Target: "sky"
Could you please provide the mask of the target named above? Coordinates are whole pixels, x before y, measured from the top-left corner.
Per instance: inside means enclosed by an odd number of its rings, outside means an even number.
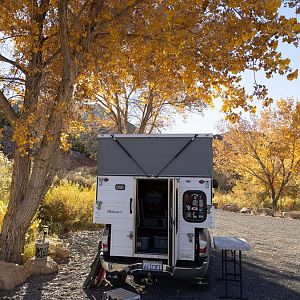
[[[218,133],[217,125],[223,120],[225,115],[220,112],[221,104],[221,100],[215,102],[215,107],[205,109],[202,115],[198,113],[189,114],[188,118],[185,121],[181,116],[176,116],[173,126],[165,129],[162,133]],[[256,72],[256,80],[258,84],[266,85],[269,91],[269,96],[274,99],[274,102],[282,98],[287,98],[292,97],[300,101],[300,72],[298,79],[291,81],[287,80],[286,76],[274,75],[269,79],[266,78],[263,72]],[[286,44],[280,44],[279,49],[282,53],[282,57],[290,58],[292,69],[300,69],[300,47],[296,48],[293,46]],[[252,92],[254,83],[253,73],[248,71],[242,75],[242,84],[245,88],[247,92]],[[290,12],[283,11],[283,15],[290,16]],[[258,103],[257,107],[259,112],[260,108]]]

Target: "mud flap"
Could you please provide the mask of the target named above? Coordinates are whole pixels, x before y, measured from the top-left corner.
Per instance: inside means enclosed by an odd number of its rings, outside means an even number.
[[[98,247],[98,251],[96,256],[93,262],[90,267],[91,269],[83,285],[83,288],[88,289],[101,285],[101,284],[105,278],[106,272],[102,267],[101,263],[100,254],[102,247],[102,241],[100,241]]]

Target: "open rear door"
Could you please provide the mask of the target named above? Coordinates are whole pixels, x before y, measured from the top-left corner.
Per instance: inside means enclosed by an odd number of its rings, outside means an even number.
[[[176,179],[169,179],[168,183],[168,187],[169,193],[168,192],[169,202],[169,211],[168,222],[169,226],[168,239],[168,262],[169,266],[174,268],[173,270],[174,270],[176,265],[178,257],[178,252],[179,248],[178,243],[178,231],[179,233],[178,222],[178,183]]]
[[[111,224],[111,228],[112,232],[111,236],[110,255],[113,256],[121,256],[132,257],[133,254],[134,236],[135,197],[134,196],[135,191],[134,186],[134,178],[131,176],[109,176],[105,177],[98,176],[97,191],[97,201],[94,207],[94,223],[101,224]]]

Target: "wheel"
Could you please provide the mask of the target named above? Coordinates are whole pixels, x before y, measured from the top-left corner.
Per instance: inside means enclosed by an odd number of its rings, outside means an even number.
[[[126,282],[127,277],[127,273],[123,272],[119,272],[117,275],[117,278],[119,282],[123,284],[124,283]]]
[[[197,288],[202,291],[209,291],[211,288],[212,274],[211,263],[210,261],[209,266],[205,275],[202,279],[197,281]]]
[[[212,272],[211,263],[210,261],[209,266],[207,272],[204,278],[205,281],[207,285],[207,290],[210,290],[211,289],[212,277]]]

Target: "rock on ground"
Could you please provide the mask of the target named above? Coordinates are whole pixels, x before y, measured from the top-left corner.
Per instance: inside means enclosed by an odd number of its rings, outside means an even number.
[[[67,262],[70,256],[70,254],[69,250],[63,242],[51,242],[51,244],[49,252],[49,256],[58,262]]]
[[[5,261],[0,261],[0,290],[7,290],[15,288],[16,286],[21,284],[25,282],[28,276],[28,274],[24,267],[16,264],[4,262]]]
[[[38,259],[35,257],[31,258],[25,262],[24,267],[31,276],[43,274],[43,275],[48,274],[54,273],[58,271],[58,266],[56,262],[50,257],[48,255],[47,259]]]
[[[238,209],[237,205],[233,204],[229,205],[224,205],[222,209],[226,211],[233,212],[237,212],[239,211],[239,207]]]
[[[251,214],[252,211],[251,208],[243,207],[240,211],[240,213]]]
[[[294,211],[290,211],[292,212],[283,212],[283,217],[285,218],[300,219],[300,212]]]
[[[259,208],[261,209],[257,209],[257,213],[260,214],[262,214],[268,216],[274,216],[275,214],[275,210],[272,208]]]

